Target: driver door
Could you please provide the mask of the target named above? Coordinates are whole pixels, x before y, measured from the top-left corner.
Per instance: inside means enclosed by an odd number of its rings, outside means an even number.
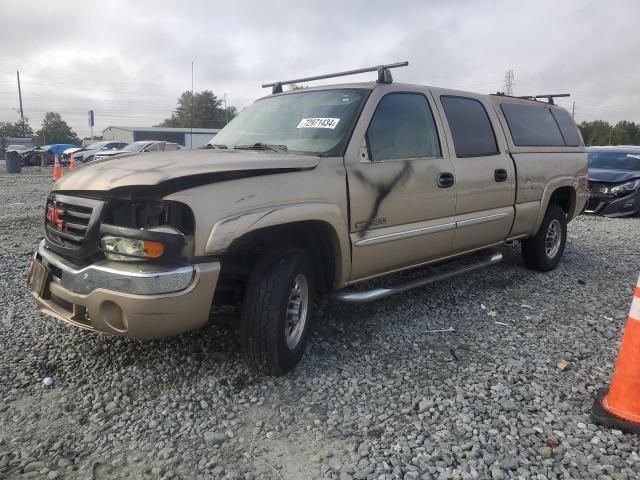
[[[447,254],[451,250],[455,228],[455,205],[456,193],[453,166],[447,155],[446,146],[441,140],[442,125],[437,117],[428,90],[417,89],[403,90],[401,86],[380,86],[373,91],[358,123],[345,158],[348,181],[350,206],[350,232],[352,247],[352,281],[359,280],[427,262]]]

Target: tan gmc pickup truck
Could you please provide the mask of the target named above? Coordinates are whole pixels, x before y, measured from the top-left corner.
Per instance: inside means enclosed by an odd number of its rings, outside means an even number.
[[[207,149],[155,153],[93,162],[55,182],[46,201],[45,237],[36,250],[28,279],[34,296],[43,312],[80,327],[104,333],[141,338],[169,336],[204,325],[218,305],[239,305],[241,342],[247,363],[258,372],[280,375],[297,365],[303,353],[316,294],[328,294],[343,302],[364,302],[492,264],[503,258],[495,247],[518,239],[526,266],[545,272],[556,267],[564,251],[568,222],[582,211],[587,198],[587,161],[581,137],[569,113],[553,104],[553,96],[524,98],[480,94],[392,82],[390,69],[402,63],[270,84],[274,93],[255,102],[217,135]],[[285,84],[377,70],[378,82],[332,85],[281,92]]]

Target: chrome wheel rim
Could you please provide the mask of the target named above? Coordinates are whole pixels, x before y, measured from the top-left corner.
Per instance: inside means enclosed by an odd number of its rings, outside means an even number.
[[[554,258],[557,254],[560,248],[562,237],[562,230],[561,225],[559,220],[555,219],[549,223],[546,235],[545,242],[545,252],[548,258]]]
[[[285,327],[285,336],[287,347],[292,350],[296,348],[300,341],[306,325],[308,311],[309,291],[308,282],[306,278],[303,274],[298,274],[295,278],[289,295],[286,312]]]

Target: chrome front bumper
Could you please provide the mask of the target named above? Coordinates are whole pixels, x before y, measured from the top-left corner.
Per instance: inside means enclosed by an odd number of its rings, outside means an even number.
[[[86,267],[80,268],[46,248],[42,242],[34,254],[34,261],[28,278],[32,293],[42,312],[68,323],[85,329],[134,338],[156,338],[169,336],[200,327],[208,320],[220,270],[220,263],[215,261],[171,268],[150,264],[101,261]]]
[[[44,239],[39,245],[34,255],[35,258],[47,266],[53,273],[52,281],[59,283],[65,289],[78,294],[87,294],[97,289],[104,289],[132,294],[147,295],[172,293],[186,289],[193,281],[195,273],[194,266],[188,265],[168,268],[142,262],[115,262],[106,260],[81,268],[46,248]]]

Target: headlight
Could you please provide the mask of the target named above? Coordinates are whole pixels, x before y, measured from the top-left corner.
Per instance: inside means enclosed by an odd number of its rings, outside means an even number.
[[[127,238],[108,235],[101,238],[101,245],[107,258],[111,260],[126,261],[133,261],[141,259],[152,259],[161,257],[166,249],[162,243],[155,241]]]
[[[610,188],[610,192],[614,194],[621,194],[631,192],[639,188],[640,188],[640,179],[638,179]]]

